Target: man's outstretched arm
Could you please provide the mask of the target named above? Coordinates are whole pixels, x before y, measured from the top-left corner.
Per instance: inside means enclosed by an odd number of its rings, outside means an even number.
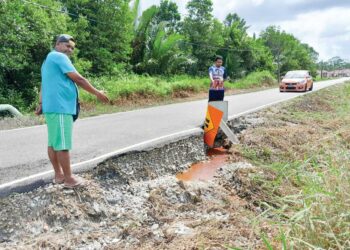
[[[101,101],[105,103],[108,103],[109,101],[108,97],[101,91],[97,90],[96,88],[92,86],[88,80],[82,76],[77,72],[70,72],[66,74],[69,78],[82,88],[88,92],[94,95]]]

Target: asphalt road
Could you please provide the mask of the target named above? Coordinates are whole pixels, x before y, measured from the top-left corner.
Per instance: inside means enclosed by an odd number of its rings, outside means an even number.
[[[207,104],[207,100],[200,100],[191,102],[168,105],[132,111],[100,116],[78,120],[74,125],[73,148],[71,153],[72,163],[76,165],[90,160],[130,146],[180,132],[193,129],[200,126],[204,120]],[[46,152],[47,148],[47,138],[46,125],[10,130],[0,130],[0,185],[33,175],[47,171],[51,169]],[[234,116],[270,105],[302,95],[304,93],[280,93],[277,88],[268,90],[244,94],[230,96],[226,96],[225,100],[229,101],[229,117]],[[314,83],[314,91],[349,80],[349,78],[344,78],[333,80]]]

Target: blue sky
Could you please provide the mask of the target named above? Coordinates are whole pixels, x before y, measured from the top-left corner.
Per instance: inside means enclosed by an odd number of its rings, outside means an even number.
[[[247,21],[247,23],[250,27],[248,31],[251,35],[254,33],[258,34],[268,26],[273,25],[280,26],[282,30],[291,33],[303,42],[307,43],[317,51],[321,60],[326,60],[334,56],[339,56],[350,61],[350,0],[212,0],[214,9],[213,13],[216,18],[223,20],[228,13],[236,13]],[[161,0],[141,0],[141,11],[154,4],[158,5]],[[187,0],[174,0],[179,7],[179,10],[185,17]]]

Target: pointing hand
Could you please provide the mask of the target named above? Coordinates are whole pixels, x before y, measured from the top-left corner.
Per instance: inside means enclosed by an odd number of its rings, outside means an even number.
[[[99,91],[96,96],[97,96],[98,100],[99,100],[104,103],[109,103],[109,99],[103,91]]]

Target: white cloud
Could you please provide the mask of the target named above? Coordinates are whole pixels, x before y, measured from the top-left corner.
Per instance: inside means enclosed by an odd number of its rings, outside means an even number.
[[[350,12],[350,8],[333,8],[323,11],[315,11],[298,15],[294,20],[284,21],[280,23],[281,28],[285,30],[289,33],[291,33],[303,42],[307,43],[320,53],[320,59],[324,60],[337,55],[344,57],[349,57],[350,47],[345,44],[350,42],[350,24],[348,16]]]
[[[264,0],[252,0],[253,5],[258,6],[264,3]]]

